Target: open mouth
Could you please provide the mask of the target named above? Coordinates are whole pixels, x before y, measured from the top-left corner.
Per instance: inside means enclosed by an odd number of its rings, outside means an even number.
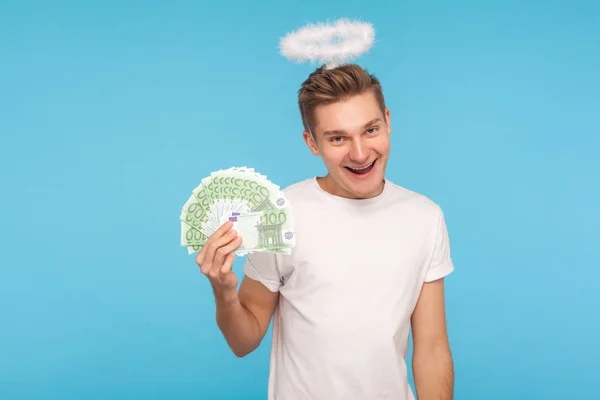
[[[373,162],[363,167],[358,168],[354,168],[346,167],[345,168],[351,172],[358,175],[362,175],[366,174],[372,170],[377,160],[376,158]]]

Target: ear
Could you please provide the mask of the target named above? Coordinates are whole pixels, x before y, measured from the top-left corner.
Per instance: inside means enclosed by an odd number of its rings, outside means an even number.
[[[390,111],[387,107],[385,110],[385,117],[386,123],[388,130],[388,135],[391,135],[392,130],[391,129],[391,122]]]
[[[313,137],[311,133],[304,129],[303,134],[303,138],[313,155],[317,156],[321,156],[320,155],[317,144]]]

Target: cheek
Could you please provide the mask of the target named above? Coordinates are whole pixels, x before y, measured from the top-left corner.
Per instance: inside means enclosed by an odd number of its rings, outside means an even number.
[[[339,164],[343,162],[345,158],[347,151],[342,147],[337,148],[331,148],[323,150],[321,153],[323,159],[326,164],[331,165]]]
[[[389,153],[390,149],[390,143],[388,139],[386,138],[381,138],[383,139],[377,141],[377,143],[374,143],[373,149],[379,153],[381,154],[385,154]]]

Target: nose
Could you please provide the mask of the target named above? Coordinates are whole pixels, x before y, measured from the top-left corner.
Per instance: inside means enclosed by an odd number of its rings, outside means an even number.
[[[361,139],[357,139],[352,142],[350,150],[348,155],[351,160],[358,163],[361,163],[366,161],[368,157],[369,152],[366,144]]]

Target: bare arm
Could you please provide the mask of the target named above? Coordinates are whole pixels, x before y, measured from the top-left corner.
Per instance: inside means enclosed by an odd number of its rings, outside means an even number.
[[[274,293],[269,290],[261,283],[245,277],[237,292],[238,279],[232,270],[232,266],[235,259],[234,251],[240,246],[242,240],[233,229],[232,221],[227,221],[213,233],[201,249],[196,259],[202,273],[207,276],[211,284],[215,296],[217,325],[223,334],[229,346],[237,357],[243,357],[257,348],[265,335],[279,297],[279,293]]]
[[[453,400],[454,374],[453,362],[447,335],[444,298],[444,280],[440,279],[435,281],[424,284],[418,301],[412,316],[413,346],[413,372],[418,400]]]
[[[279,293],[270,291],[260,282],[244,277],[238,292],[221,293],[215,292],[217,324],[234,354],[239,357],[243,357],[258,348],[265,335],[279,298]]]

